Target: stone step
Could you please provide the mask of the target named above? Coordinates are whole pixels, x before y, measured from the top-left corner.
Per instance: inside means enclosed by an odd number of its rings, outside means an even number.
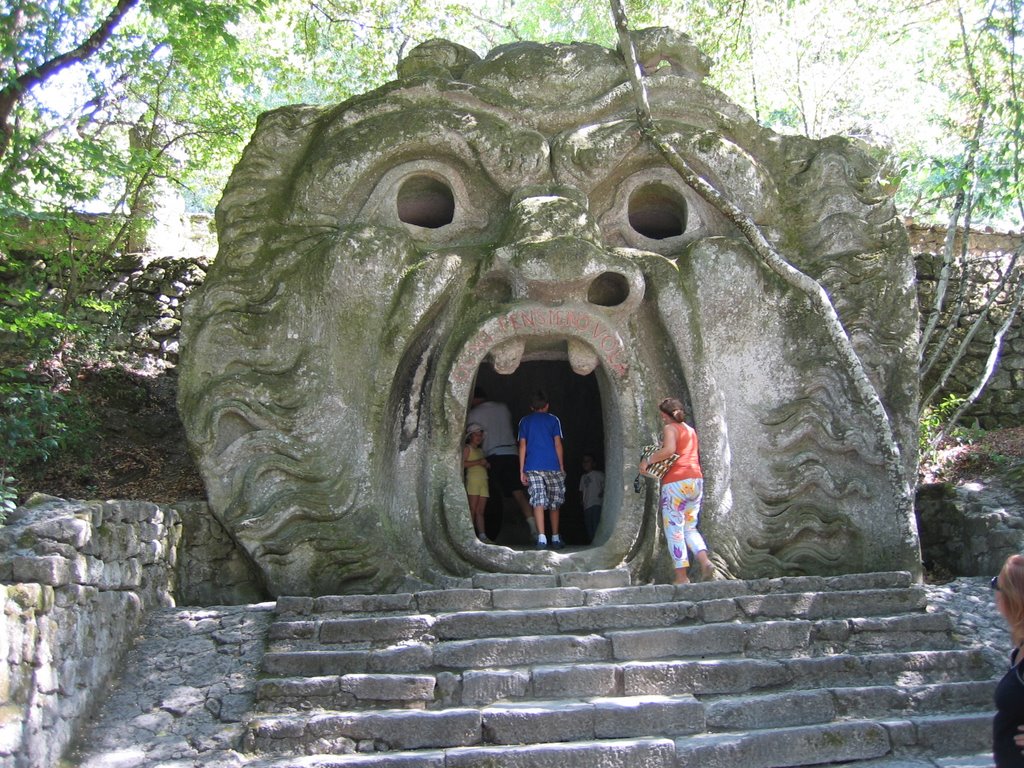
[[[503,704],[480,709],[454,708],[440,712],[389,710],[373,712],[306,713],[259,718],[248,724],[242,745],[247,752],[266,754],[296,754],[312,750],[322,753],[354,753],[372,748],[376,752],[524,745],[584,742],[637,738],[673,737],[679,765],[764,768],[868,760],[889,756],[978,752],[990,737],[991,714],[987,711],[881,720],[864,719],[823,721],[814,724],[707,733],[704,707],[692,696],[550,702],[530,705]]]
[[[478,574],[464,587],[450,589],[383,595],[349,595],[314,597],[282,596],[277,600],[277,613],[282,619],[319,616],[363,614],[378,615],[411,613],[434,614],[447,612],[552,606],[516,606],[509,603],[517,599],[533,599],[525,594],[534,589],[549,590],[548,594],[564,601],[582,595],[582,605],[618,605],[683,601],[695,602],[780,594],[813,594],[861,591],[913,589],[923,601],[923,593],[907,572],[885,572],[874,574],[854,574],[830,577],[804,576],[742,581],[724,580],[677,586],[668,585],[600,586],[613,581],[621,581],[628,575],[625,571],[615,570],[581,574],[569,573],[557,575]],[[824,598],[818,601],[809,600],[809,609],[818,610],[813,603],[827,604],[833,598]]]
[[[913,759],[925,755],[946,757],[957,752],[972,756],[991,742],[991,712],[968,712],[954,715],[916,717],[903,720],[874,721],[868,720],[831,723],[823,725],[715,734],[704,734],[676,739],[678,765],[698,765],[702,768],[777,768],[814,765],[824,763],[863,766],[872,764],[860,762],[884,757]]]
[[[994,761],[990,749],[985,753],[974,755],[966,755],[947,757],[925,758],[911,756],[907,757],[896,757],[854,762],[846,762],[831,764],[827,768],[994,768]]]
[[[265,679],[256,684],[257,708],[263,712],[320,709],[389,708],[435,709],[447,706],[485,706],[505,701],[547,701],[569,697],[581,699],[624,696],[620,671],[613,665],[581,665],[571,672],[559,667],[524,670],[489,670],[465,672],[460,676],[447,673],[416,675],[346,675]],[[956,711],[990,705],[992,682],[988,679],[893,686],[882,680],[873,685],[845,686],[840,684],[814,689],[795,688],[779,693],[727,694],[703,698],[712,726],[731,729],[805,724],[819,720],[807,719],[809,710],[816,718],[828,720],[838,717],[884,717],[893,712],[921,713],[948,710]]]
[[[717,768],[741,766],[745,768],[776,768],[873,759],[889,755],[892,749],[889,732],[881,723],[870,721],[851,721],[824,725],[729,733],[700,735],[676,740],[677,760],[680,765],[698,765],[702,768]]]
[[[586,636],[542,636],[442,643],[435,646],[417,643],[376,650],[269,652],[262,657],[263,672],[272,677],[312,677],[353,674],[423,674],[438,668],[463,675],[477,670],[483,676],[494,669],[532,678],[540,671],[547,684],[572,689],[577,687],[570,678],[581,673],[580,663],[588,667],[580,682],[618,678],[629,694],[690,692],[713,693],[734,693],[761,687],[774,687],[804,680],[801,686],[874,684],[884,674],[937,675],[939,680],[975,679],[991,676],[991,667],[978,649],[849,654],[785,658],[736,658],[640,660],[614,659],[611,641],[596,635]],[[940,664],[947,661],[954,667],[946,678]]]
[[[433,641],[426,621],[415,638],[404,632],[396,643],[376,644],[365,642],[333,643],[322,641],[289,640],[285,650],[269,650],[262,659],[263,670],[270,675],[311,675],[354,673],[414,673],[433,667],[457,670],[491,667],[518,667],[557,663],[620,662],[668,658],[749,656],[763,658],[785,655],[818,656],[850,651],[854,652],[904,649],[943,650],[953,645],[950,620],[943,614],[914,614],[890,617],[852,620],[739,622],[582,634],[528,634],[506,637],[482,637],[478,639]],[[396,632],[382,623],[380,636],[369,626],[361,637],[391,636]],[[550,628],[529,624],[523,629]]]
[[[334,755],[320,754],[261,760],[247,763],[247,768],[493,768],[500,766],[504,768],[677,768],[674,743],[669,739],[614,740],[513,746],[469,747],[408,752]]]
[[[867,641],[871,632],[889,634],[893,629],[877,623],[885,617],[915,612],[920,616],[916,621],[904,620],[903,629],[913,633],[942,631],[951,626],[943,614],[922,614],[925,604],[923,592],[917,587],[891,590],[858,590],[845,593],[840,598],[804,593],[746,596],[696,603],[688,601],[618,605],[580,606],[569,608],[471,610],[457,613],[366,616],[310,619],[292,618],[275,621],[270,630],[271,650],[279,651],[325,646],[363,648],[410,641],[454,640],[579,632],[598,633],[611,629],[628,630],[662,627],[669,633],[682,624],[716,624],[742,621],[749,624],[780,619],[798,619],[825,622],[819,635],[826,640],[831,631],[840,642],[857,638]],[[908,642],[916,642],[916,637],[907,637]]]
[[[884,685],[896,679],[905,684],[917,684],[991,680],[992,669],[983,651],[976,649],[852,655],[848,654],[820,657],[769,659],[732,659],[640,661],[621,664],[622,690],[625,695],[693,693],[697,695],[733,694],[784,689],[803,689]],[[553,673],[548,677],[557,678],[559,673]]]
[[[453,588],[405,595],[280,598],[256,694],[256,716],[244,726],[242,747],[253,759],[248,768],[353,765],[402,768],[468,766],[557,768],[635,766],[778,768],[826,763],[871,768],[990,768],[985,762],[969,763],[989,747],[993,669],[984,650],[958,648],[949,616],[927,611],[926,592],[904,573],[708,582],[684,586],[630,585],[622,570],[594,574],[483,575],[452,583]]]

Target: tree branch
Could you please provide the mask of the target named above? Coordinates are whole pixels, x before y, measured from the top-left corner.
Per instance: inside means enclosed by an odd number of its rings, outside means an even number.
[[[23,73],[0,90],[0,159],[5,154],[13,134],[13,128],[9,123],[12,112],[26,92],[40,84],[70,65],[84,61],[96,53],[109,39],[117,26],[128,12],[137,4],[140,0],[117,0],[115,7],[87,39],[71,50],[60,54]]]

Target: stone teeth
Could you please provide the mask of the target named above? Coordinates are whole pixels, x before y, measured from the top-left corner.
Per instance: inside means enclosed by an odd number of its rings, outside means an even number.
[[[568,341],[568,358],[573,371],[579,375],[588,375],[598,366],[598,359],[596,351],[589,346],[571,337]]]
[[[514,373],[520,365],[525,347],[525,339],[511,339],[492,349],[491,355],[495,371],[500,374],[507,375]]]

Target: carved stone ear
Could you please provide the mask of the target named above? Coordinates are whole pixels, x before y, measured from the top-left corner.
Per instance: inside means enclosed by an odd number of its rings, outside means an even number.
[[[417,76],[437,76],[455,80],[460,79],[467,67],[481,60],[478,54],[466,47],[443,39],[432,39],[414,47],[397,65],[397,74],[399,79]]]
[[[667,66],[673,75],[686,77],[700,82],[710,73],[711,59],[697,48],[689,36],[666,27],[640,29],[631,33],[639,61],[646,75],[651,75]]]

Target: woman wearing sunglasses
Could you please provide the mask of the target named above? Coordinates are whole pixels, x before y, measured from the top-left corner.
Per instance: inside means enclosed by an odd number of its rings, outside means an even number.
[[[997,608],[1007,623],[1013,645],[1010,655],[1010,667],[996,687],[995,698],[996,713],[993,720],[993,752],[996,768],[1024,768],[1024,756],[1021,751],[1021,742],[1024,738],[1018,731],[1024,723],[1024,654],[1020,651],[1024,643],[1024,555],[1011,555],[1006,561],[998,576],[994,577],[991,582]]]

